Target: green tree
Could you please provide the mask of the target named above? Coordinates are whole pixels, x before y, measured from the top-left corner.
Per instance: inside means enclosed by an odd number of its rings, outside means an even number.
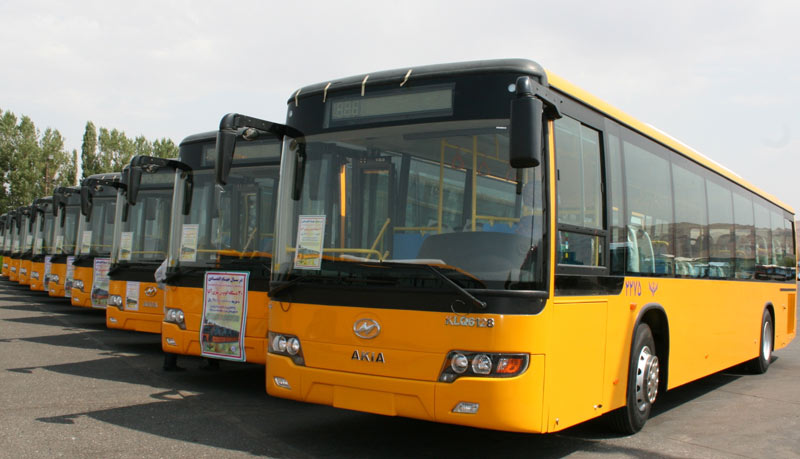
[[[18,206],[30,204],[36,198],[40,197],[39,193],[43,193],[44,185],[41,179],[43,174],[38,167],[41,163],[41,149],[38,142],[38,132],[32,120],[28,117],[23,115],[18,124],[12,140],[13,148],[10,160],[9,179],[8,185],[10,194],[10,202],[12,206]]]
[[[11,112],[4,112],[0,111],[1,116],[0,119],[0,211],[5,212],[12,206],[10,202],[10,182],[11,162],[14,149],[14,139],[16,135],[16,131],[17,117]]]
[[[163,138],[157,140],[153,143],[153,147],[152,156],[163,158],[174,158],[178,157],[179,149],[171,139]]]
[[[42,195],[46,196],[51,194],[56,185],[63,182],[62,177],[69,172],[72,166],[71,164],[72,158],[64,149],[64,139],[58,130],[47,128],[42,136],[40,140],[41,158],[41,163],[39,167],[44,174],[44,191]]]
[[[129,163],[136,150],[135,142],[127,138],[124,132],[116,129],[109,130],[105,128],[100,128],[98,139],[99,156],[102,159],[103,167],[101,172],[116,172],[121,171],[123,167]]]
[[[102,171],[102,165],[98,156],[97,147],[98,137],[96,127],[91,121],[87,121],[83,138],[81,157],[81,161],[82,177],[85,178],[91,175],[99,173]]]

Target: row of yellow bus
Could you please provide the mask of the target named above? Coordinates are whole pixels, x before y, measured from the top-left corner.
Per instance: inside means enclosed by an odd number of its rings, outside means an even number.
[[[236,114],[225,115],[218,131],[189,136],[181,142],[178,159],[135,157],[123,171],[87,177],[79,187],[60,187],[52,195],[2,215],[3,276],[83,307],[105,308],[108,327],[160,334],[165,353],[265,364],[269,395],[369,412],[517,432],[554,432],[604,414],[621,432],[634,433],[644,426],[659,393],[743,362],[757,374],[766,371],[775,352],[796,336],[795,230],[793,209],[707,158],[526,60],[510,59],[424,66],[352,76],[301,88],[289,97],[285,125]]]

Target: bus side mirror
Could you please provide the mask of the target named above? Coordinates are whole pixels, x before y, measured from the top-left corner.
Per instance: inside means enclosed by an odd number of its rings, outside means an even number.
[[[81,199],[81,213],[88,219],[90,218],[92,209],[92,195],[90,190],[88,186],[82,186],[80,191]]]
[[[544,104],[542,100],[534,95],[533,83],[530,77],[522,76],[516,80],[516,94],[511,103],[510,157],[510,165],[514,168],[521,168],[538,167],[541,161]]]
[[[216,148],[216,154],[215,173],[216,183],[220,185],[225,185],[227,181],[233,160],[233,155],[236,143],[237,134],[236,130],[230,129],[225,129],[221,128],[217,133]]]
[[[192,202],[193,188],[193,173],[189,171],[183,171],[182,174],[186,174],[184,182],[184,191],[183,202],[182,215],[189,215],[191,207]]]
[[[128,204],[132,206],[136,204],[138,193],[140,187],[142,171],[140,167],[131,167],[128,169],[127,188],[127,200]]]
[[[292,198],[295,202],[301,198],[304,181],[306,161],[307,157],[306,158],[305,143],[303,142],[297,142],[296,140],[291,143],[298,149],[295,155],[295,165],[293,181]]]

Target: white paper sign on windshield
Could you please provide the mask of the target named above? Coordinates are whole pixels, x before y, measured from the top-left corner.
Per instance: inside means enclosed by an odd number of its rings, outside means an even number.
[[[300,269],[317,270],[321,269],[321,263],[323,255],[323,246],[326,215],[299,215],[296,249],[294,263],[294,269]]]
[[[200,336],[201,354],[205,356],[229,360],[244,361],[246,358],[244,350],[244,332],[246,324],[248,285],[249,272],[206,272],[204,287],[204,300]]]
[[[199,228],[199,224],[184,224],[182,228],[182,233],[179,260],[181,262],[195,262],[197,257],[197,251]]]
[[[83,231],[80,252],[82,254],[87,254],[91,252],[92,231]]]
[[[121,261],[130,261],[132,253],[133,232],[122,232],[120,236],[120,245],[119,249],[118,258]]]

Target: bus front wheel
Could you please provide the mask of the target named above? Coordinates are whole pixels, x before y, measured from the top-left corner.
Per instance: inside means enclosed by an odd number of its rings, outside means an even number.
[[[644,323],[640,323],[636,329],[631,352],[627,388],[626,405],[612,413],[612,421],[615,428],[623,434],[633,434],[642,429],[650,414],[652,406],[656,399],[658,391],[660,376],[659,360],[656,353],[655,342],[650,327]]]
[[[755,374],[762,374],[766,372],[771,362],[773,347],[773,324],[772,317],[768,309],[763,310],[760,332],[760,339],[759,356],[749,362],[749,369]]]

